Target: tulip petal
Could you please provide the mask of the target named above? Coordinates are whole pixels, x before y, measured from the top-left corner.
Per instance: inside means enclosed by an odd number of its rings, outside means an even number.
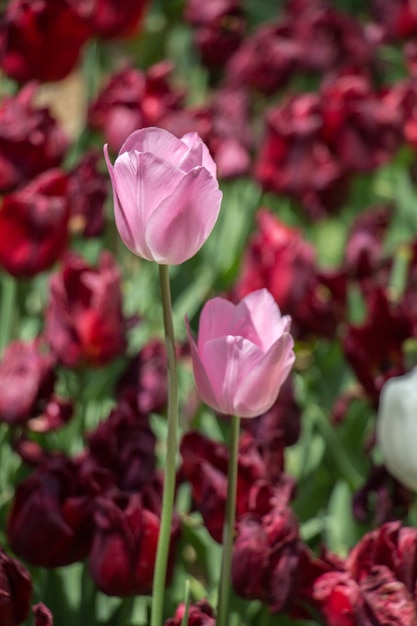
[[[162,264],[179,264],[194,256],[206,240],[213,228],[219,213],[222,194],[218,187],[217,181],[203,168],[195,168],[181,179],[178,185],[153,213],[148,220],[147,241],[155,261]]]
[[[221,411],[221,407],[212,387],[199,355],[198,349],[191,332],[188,317],[185,316],[186,329],[188,335],[192,358],[194,375],[197,389],[200,396],[203,401],[204,402],[215,410]]]
[[[164,161],[167,161],[177,168],[181,159],[186,155],[189,150],[189,146],[166,130],[155,127],[149,127],[140,129],[132,133],[123,144],[119,152],[119,157],[123,153],[134,151],[141,153],[150,153]]]
[[[199,349],[209,341],[220,337],[224,337],[230,334],[233,334],[231,329],[234,327],[234,322],[236,306],[232,302],[220,297],[216,297],[206,302],[202,310],[200,315],[198,337],[198,345]]]
[[[235,396],[234,400],[237,414],[241,417],[255,417],[267,411],[277,399],[280,388],[290,371],[295,358],[293,351],[293,340],[289,332],[280,337],[265,355],[251,368],[246,368],[235,391]]]
[[[209,341],[203,348],[201,359],[213,390],[218,400],[221,413],[241,415],[237,412],[240,407],[236,401],[237,392],[240,387],[245,384],[245,379],[249,372],[258,368],[258,364],[262,361],[263,355],[258,346],[243,338],[229,335],[229,336]],[[263,376],[265,376],[265,369],[263,368]]]
[[[134,252],[150,260],[155,260],[152,250],[147,237],[147,230],[150,218],[159,205],[173,192],[184,176],[183,172],[170,164],[149,153],[126,152],[117,158],[113,171],[113,184],[117,194],[117,203],[115,200],[115,214],[116,224],[120,234],[128,247]]]
[[[260,289],[248,294],[239,304],[237,308],[246,310],[246,314],[242,312],[241,316],[243,319],[247,317],[259,339],[256,343],[262,347],[265,351],[269,349],[276,340],[285,332],[289,331],[291,320],[290,316],[282,316],[279,308],[275,300],[270,292],[266,288]],[[237,335],[237,332],[232,333]]]
[[[199,162],[192,166],[188,168],[187,172],[193,167],[197,165],[202,165],[215,179],[217,174],[217,166],[204,142],[203,143],[198,134],[194,132],[184,135],[180,140],[189,148],[189,152],[186,157],[194,150],[195,146],[200,145],[201,147],[201,152],[199,156]],[[181,168],[185,169],[185,162]],[[188,161],[187,164],[188,167]]]

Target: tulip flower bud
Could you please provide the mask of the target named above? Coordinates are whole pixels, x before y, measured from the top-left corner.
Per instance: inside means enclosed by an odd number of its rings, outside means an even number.
[[[377,439],[382,452],[386,466],[393,476],[410,489],[417,490],[417,459],[415,451],[415,442],[417,434],[417,367],[405,375],[389,379],[383,386],[380,399],[377,427]]]
[[[116,225],[123,241],[131,251],[142,258],[162,264],[179,264],[194,256],[204,243],[213,229],[219,213],[222,195],[216,177],[216,166],[205,145],[196,133],[188,133],[179,139],[167,131],[153,127],[140,129],[131,134],[123,145],[113,167],[110,161],[106,144],[104,151],[113,189]]]
[[[281,386],[287,377],[294,361],[293,340],[289,332],[291,320],[289,316],[282,316],[278,307],[271,294],[264,288],[249,294],[237,306],[222,298],[214,298],[206,303],[201,313],[198,339],[196,344],[193,338],[187,321],[196,386],[203,401],[215,410],[221,413],[237,415],[241,417],[255,417],[269,410],[277,398]]]

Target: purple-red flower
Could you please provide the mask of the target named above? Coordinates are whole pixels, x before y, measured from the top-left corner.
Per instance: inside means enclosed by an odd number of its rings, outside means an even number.
[[[237,306],[222,298],[215,298],[207,302],[203,308],[200,318],[198,341],[194,340],[187,320],[187,328],[191,349],[196,386],[202,400],[212,408],[220,413],[237,415],[241,417],[254,417],[267,411],[276,400],[281,386],[287,377],[294,361],[293,340],[289,332],[291,320],[289,316],[282,316],[279,309],[272,296],[265,288],[248,294]]]
[[[180,264],[195,255],[209,236],[218,217],[222,195],[216,177],[216,166],[207,148],[196,133],[189,133],[178,139],[167,131],[153,127],[135,131],[124,143],[113,167],[105,145],[105,154],[113,188],[115,219],[119,234],[128,248],[142,258],[162,264]]]
[[[195,40],[203,62],[210,67],[220,67],[224,65],[232,54],[238,47],[243,37],[245,29],[245,21],[241,3],[237,0],[222,0],[215,2],[202,3],[197,0],[188,0],[185,12],[185,17],[195,28]]]
[[[415,528],[402,527],[400,522],[386,523],[380,528],[366,534],[350,553],[343,567],[324,573],[315,580],[312,589],[312,598],[319,606],[329,626],[373,626],[377,624],[395,624],[399,626],[417,626],[416,596],[417,532]]]
[[[23,622],[28,616],[30,607],[30,600],[32,592],[32,583],[29,573],[19,561],[9,556],[0,545],[0,622],[2,626],[17,626]]]
[[[294,593],[298,573],[299,561],[302,550],[302,544],[299,537],[298,524],[294,515],[289,507],[272,499],[264,509],[244,515],[237,521],[237,534],[233,549],[232,566],[232,583],[235,590],[238,594],[247,599],[257,599],[267,603],[271,611],[280,611],[287,607]]]
[[[40,175],[22,188],[4,197],[0,210],[0,265],[15,277],[31,277],[53,265],[63,253],[66,245],[70,212],[70,197],[68,191],[68,177],[59,170],[50,170]]]
[[[15,96],[4,97],[0,106],[0,193],[11,191],[20,184],[27,181],[48,169],[54,168],[60,165],[66,151],[68,142],[63,132],[46,107],[40,108],[34,106],[33,101],[37,87],[31,84],[20,90]]]
[[[91,545],[93,526],[93,503],[91,495],[86,492],[80,480],[80,462],[61,456],[45,458],[31,475],[17,486],[7,525],[7,533],[10,544],[15,553],[34,565],[50,568],[63,566],[81,560],[87,556]]]
[[[92,237],[100,235],[104,228],[105,223],[104,210],[104,205],[108,192],[108,185],[106,177],[98,169],[98,165],[99,153],[91,151],[84,155],[80,162],[73,168],[69,174],[69,189],[71,200],[71,211],[70,230],[73,232],[81,232],[84,237]]]
[[[166,60],[150,67],[145,73],[136,68],[129,66],[112,75],[90,107],[88,113],[88,124],[95,130],[101,131],[112,152],[117,152],[131,133],[140,128],[151,126],[164,126],[163,120],[170,112],[179,110],[184,98],[184,92],[170,86],[170,77],[173,67],[171,63]]]
[[[56,81],[65,77],[74,67],[77,62],[83,45],[91,34],[91,29],[85,19],[86,15],[82,11],[82,3],[72,0],[38,0],[30,2],[26,0],[12,0],[7,6],[0,28],[0,47],[1,67],[8,76],[20,82],[24,82],[34,79],[42,81]]]
[[[214,611],[208,602],[209,601],[202,599],[188,607],[188,617],[187,626],[215,626],[215,616]],[[177,609],[173,617],[166,620],[164,626],[181,626],[185,611],[185,604],[180,604]]]
[[[107,39],[132,36],[138,31],[142,22],[150,0],[95,0],[93,10],[89,20],[94,34],[102,38]]]
[[[82,258],[75,255],[68,256],[61,271],[52,276],[50,286],[50,299],[46,314],[45,336],[53,353],[61,363],[71,368],[82,363],[101,365],[124,353],[126,346],[126,322],[122,314],[120,273],[115,261],[109,252],[103,252],[97,267],[91,267]]]
[[[148,504],[139,493],[128,495],[119,495],[114,497],[98,498],[96,504],[94,538],[89,558],[90,572],[95,583],[101,591],[109,595],[125,596],[149,594],[151,592],[160,524],[160,512]],[[178,520],[174,519],[171,534],[171,568],[173,555],[174,541],[178,535]]]

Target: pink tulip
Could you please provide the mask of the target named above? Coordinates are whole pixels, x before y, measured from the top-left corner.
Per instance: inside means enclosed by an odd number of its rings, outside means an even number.
[[[206,146],[196,133],[188,133],[179,139],[167,131],[153,127],[140,129],[131,134],[123,145],[113,167],[110,162],[106,144],[104,151],[113,187],[116,225],[120,235],[127,247],[138,256],[162,264],[180,264],[195,255],[211,233],[218,216],[222,196],[216,177],[216,166]]]
[[[287,377],[294,361],[293,340],[289,332],[291,320],[289,316],[281,316],[279,308],[268,290],[262,289],[248,294],[237,306],[222,298],[214,298],[206,303],[201,312],[197,344],[192,337],[187,317],[187,331],[189,336],[196,386],[203,401],[218,412],[243,417],[254,417],[269,410],[277,398],[281,386]]]

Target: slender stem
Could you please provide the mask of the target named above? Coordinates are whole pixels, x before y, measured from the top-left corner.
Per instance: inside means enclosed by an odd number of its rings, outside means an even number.
[[[226,626],[228,619],[228,609],[231,580],[231,567],[236,507],[237,475],[238,475],[238,450],[240,427],[240,418],[236,416],[232,416],[231,429],[231,438],[229,450],[228,484],[224,527],[223,528],[223,550],[220,579],[219,584],[219,595],[216,626]]]
[[[15,326],[17,311],[17,280],[5,273],[0,276],[1,283],[0,300],[1,305],[0,316],[1,323],[0,326],[0,355],[11,340],[13,335],[13,330]]]
[[[178,402],[175,343],[172,318],[172,312],[169,277],[169,269],[167,265],[159,265],[159,272],[164,322],[168,369],[168,403],[167,416],[168,422],[165,473],[162,502],[161,521],[153,582],[151,626],[162,626],[167,565],[170,541],[175,492],[176,466],[176,460],[178,444]]]

